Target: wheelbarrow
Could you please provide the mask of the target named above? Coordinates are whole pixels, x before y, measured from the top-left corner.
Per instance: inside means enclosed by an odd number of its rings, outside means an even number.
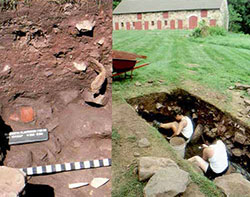
[[[137,66],[135,65],[141,61],[137,60],[137,58],[147,59],[147,56],[140,55],[133,53],[121,51],[114,50],[112,51],[113,65],[113,73],[116,73],[111,76],[114,77],[125,73],[125,78],[127,72],[131,71],[131,75],[130,76],[132,79],[133,75],[133,70],[149,65],[149,63],[147,63],[140,65]]]

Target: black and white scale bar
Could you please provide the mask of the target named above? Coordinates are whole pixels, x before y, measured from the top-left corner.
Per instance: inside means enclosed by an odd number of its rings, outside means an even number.
[[[80,162],[76,162],[60,164],[50,165],[33,167],[25,168],[21,168],[20,170],[24,172],[28,175],[37,175],[53,173],[60,172],[77,170],[94,168],[105,167],[111,166],[111,159],[104,159],[100,160],[92,160]]]

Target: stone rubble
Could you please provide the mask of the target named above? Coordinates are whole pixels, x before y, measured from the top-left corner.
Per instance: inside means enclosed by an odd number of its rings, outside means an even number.
[[[183,197],[204,197],[206,196],[202,193],[197,185],[193,183],[190,183],[187,187],[186,191],[183,193]]]
[[[174,197],[182,193],[186,190],[187,186],[190,182],[190,178],[188,173],[182,170],[175,167],[169,167],[167,168],[158,170],[150,179],[144,189],[144,196],[147,197],[155,197],[159,196],[170,197]]]
[[[87,67],[86,63],[84,62],[76,63],[78,62],[73,62],[73,65],[76,70],[81,71],[86,71]]]
[[[203,128],[204,129],[202,125],[200,124],[198,124],[195,129],[194,133],[192,137],[191,142],[192,143],[194,144],[197,143],[197,142],[200,138],[203,132]]]
[[[85,32],[92,31],[96,23],[95,22],[95,21],[88,20],[84,20],[76,24],[76,26],[77,30],[81,32]]]
[[[245,179],[241,174],[237,173],[233,173],[231,174],[222,176],[215,179],[214,182],[216,185],[216,186],[220,188],[226,196],[231,197],[235,197],[246,196],[246,197],[250,195],[250,182]]]
[[[234,141],[239,143],[240,144],[244,144],[247,139],[248,138],[244,135],[238,132],[235,133]]]
[[[147,138],[143,138],[139,140],[138,143],[138,147],[143,148],[147,148],[151,146],[151,144]]]
[[[250,85],[243,84],[237,83],[235,85],[235,89],[243,90],[247,90],[250,89]]]
[[[0,168],[0,196],[7,197],[18,197],[23,193],[26,183],[26,178],[25,174],[18,169],[2,166]]]
[[[177,164],[175,162],[168,158],[152,157],[140,157],[139,160],[139,164],[138,169],[139,179],[140,181],[144,181],[148,179],[154,175],[159,169],[162,169],[166,168],[171,167],[179,168]]]

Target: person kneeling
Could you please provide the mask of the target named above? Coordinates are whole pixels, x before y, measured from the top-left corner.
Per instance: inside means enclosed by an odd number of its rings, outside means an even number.
[[[226,173],[229,167],[229,165],[227,153],[225,144],[220,140],[217,141],[217,142],[213,144],[208,146],[205,144],[202,145],[203,149],[202,159],[200,156],[195,156],[189,159],[188,160],[192,162],[196,162],[199,166],[204,172],[206,177],[213,180],[213,179]]]
[[[178,136],[184,138],[186,142],[189,142],[192,136],[194,131],[194,127],[192,121],[188,116],[184,116],[182,111],[181,109],[177,109],[172,112],[174,116],[177,121],[172,122],[168,123],[161,123],[155,120],[153,121],[153,125],[158,128],[169,129],[170,129],[173,131],[173,135],[169,138],[167,139],[170,139],[176,136]]]

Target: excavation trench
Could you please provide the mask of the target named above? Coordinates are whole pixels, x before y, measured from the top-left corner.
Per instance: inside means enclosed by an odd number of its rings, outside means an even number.
[[[105,159],[111,157],[111,104],[112,100],[111,89],[111,65],[112,59],[111,55],[112,39],[112,4],[110,0],[101,1],[77,0],[71,1],[37,0],[19,0],[16,9],[9,9],[5,6],[0,11],[0,139],[0,167],[4,166],[19,169],[33,167],[27,177],[27,183],[25,188],[26,196],[70,197],[87,196],[110,196],[111,190],[111,180],[99,188],[88,186],[75,189],[69,188],[69,184],[81,182],[91,182],[94,178],[101,177],[111,179],[111,168],[107,166],[93,169],[79,169],[79,162]],[[39,130],[37,129],[47,130],[46,139],[40,140],[41,133],[30,134],[30,130]],[[50,173],[39,166],[51,166],[47,169],[54,169],[55,173]],[[12,131],[25,131],[27,135],[15,135]],[[64,171],[66,163],[72,163],[68,171]],[[3,186],[5,190],[1,190],[0,196],[4,195],[7,186]],[[20,140],[18,144],[10,141]],[[59,168],[55,169],[55,164],[59,164]],[[33,140],[21,141],[28,138]]]
[[[191,141],[187,146],[185,152],[185,159],[189,158],[195,155],[202,155],[202,150],[199,149],[199,146],[207,141],[211,141],[217,139],[221,139],[226,144],[230,158],[230,162],[232,165],[234,171],[242,173],[249,181],[250,177],[250,154],[249,150],[250,140],[250,130],[247,125],[233,117],[228,113],[223,112],[218,108],[196,96],[191,94],[184,90],[180,89],[176,89],[169,94],[167,93],[154,93],[134,98],[128,99],[127,102],[135,109],[138,114],[152,125],[153,119],[163,123],[175,121],[171,111],[176,108],[181,108],[184,112],[185,115],[192,117],[196,129]],[[163,129],[159,129],[159,132],[165,137],[172,136],[172,131]]]

